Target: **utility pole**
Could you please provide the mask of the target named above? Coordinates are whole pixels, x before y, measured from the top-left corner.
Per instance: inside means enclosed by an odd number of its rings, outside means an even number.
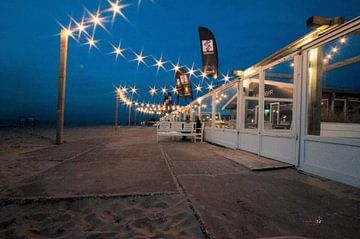
[[[60,34],[60,58],[59,69],[58,90],[58,95],[57,116],[57,123],[56,138],[56,142],[57,144],[61,144],[63,143],[63,139],[64,117],[64,107],[65,99],[66,77],[67,58],[68,40],[68,33],[67,31],[63,29]]]

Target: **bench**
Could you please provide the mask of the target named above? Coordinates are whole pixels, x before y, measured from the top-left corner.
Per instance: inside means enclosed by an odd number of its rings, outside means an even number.
[[[195,144],[196,141],[196,127],[195,129],[196,123],[194,122],[187,123],[185,122],[174,122],[160,121],[157,128],[157,142],[159,142],[159,137],[182,137],[187,136],[185,137],[190,137]]]

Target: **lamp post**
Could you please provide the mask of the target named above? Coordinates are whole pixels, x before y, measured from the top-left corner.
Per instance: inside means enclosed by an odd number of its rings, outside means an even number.
[[[61,144],[63,143],[63,139],[64,117],[64,108],[65,98],[66,78],[67,58],[68,40],[69,32],[66,30],[62,29],[60,35],[60,58],[59,69],[58,90],[58,95],[57,116],[57,123],[56,138],[56,142],[57,144]]]

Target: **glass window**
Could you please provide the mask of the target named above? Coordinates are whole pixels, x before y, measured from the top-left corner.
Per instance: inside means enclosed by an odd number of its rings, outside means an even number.
[[[254,129],[258,128],[258,113],[259,111],[258,100],[247,100],[246,98],[245,103],[245,128],[250,129]]]
[[[264,101],[264,130],[287,130],[291,129],[292,120],[293,104],[293,83],[294,67],[293,58],[265,70],[265,78]]]
[[[201,110],[201,120],[205,125],[207,127],[211,127],[212,117],[212,96],[210,95],[202,100],[201,105],[202,109]]]
[[[256,75],[252,77],[244,80],[243,83],[243,88],[244,96],[254,97],[258,97],[259,91],[259,75]]]
[[[237,84],[235,84],[235,85],[220,92],[216,94],[216,106],[215,127],[217,128],[221,128],[236,129],[237,109]]]
[[[292,102],[267,101],[265,101],[264,110],[264,130],[279,129],[289,129],[291,128],[292,118],[292,110],[293,106]]]
[[[307,103],[308,109],[307,114],[307,132],[311,135],[318,135],[332,137],[360,137],[360,82],[359,78],[360,72],[360,35],[357,33],[345,35],[309,51],[308,56],[308,90]]]

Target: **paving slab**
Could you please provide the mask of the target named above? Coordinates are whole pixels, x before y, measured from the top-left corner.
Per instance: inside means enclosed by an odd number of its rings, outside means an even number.
[[[128,144],[124,149],[122,143],[123,139],[112,139],[111,143],[104,143],[101,147],[70,160],[68,160],[48,170],[33,177],[15,184],[10,188],[0,193],[2,197],[65,197],[77,195],[96,195],[100,194],[107,195],[117,195],[121,194],[126,195],[144,194],[158,192],[176,192],[176,186],[165,160],[161,153],[160,147],[156,143],[144,145],[146,147],[142,147],[137,144]]]
[[[260,238],[264,237],[301,238],[360,238],[360,190],[335,182],[301,173],[291,168],[272,171],[251,171],[240,165],[234,168],[236,173],[226,170],[222,165],[229,165],[230,160],[218,154],[214,153],[214,149],[222,151],[222,148],[207,144],[197,144],[196,149],[191,145],[172,144],[164,149],[180,183],[187,194],[195,210],[203,222],[210,235],[215,238]],[[223,174],[212,174],[208,169],[210,164],[212,168],[217,165]],[[178,161],[183,152],[188,155],[188,160]],[[192,174],[184,174],[184,171],[192,171]]]
[[[271,170],[289,168],[293,167],[293,165],[275,160],[267,158],[251,153],[241,150],[237,150],[222,148],[218,147],[217,149],[213,149],[213,152],[221,156],[234,161],[253,171]]]

